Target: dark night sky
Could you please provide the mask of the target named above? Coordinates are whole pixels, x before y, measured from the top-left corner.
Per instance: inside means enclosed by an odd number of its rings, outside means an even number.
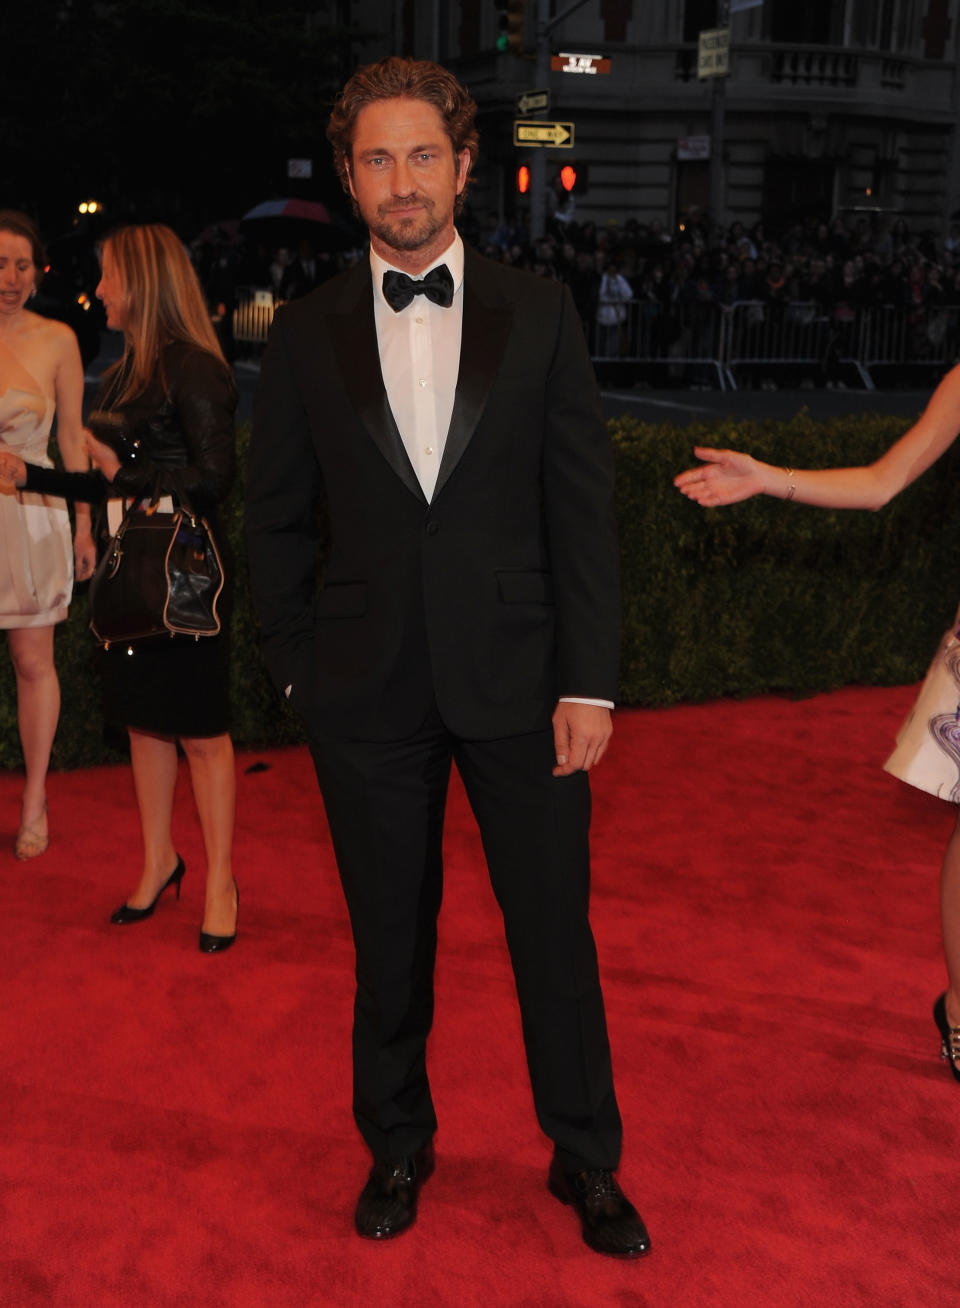
[[[308,27],[310,4],[300,0],[270,8],[243,0],[120,0],[35,0],[18,14],[19,48],[43,51],[40,59],[15,61],[0,93],[6,103],[0,130],[6,164],[2,203],[27,208],[50,236],[70,226],[79,201],[92,195],[107,204],[108,219],[165,220],[187,237],[211,220],[236,216],[260,200],[286,191],[317,196],[349,210],[328,164],[329,153],[323,132],[332,99],[349,68],[350,54],[346,32]],[[315,180],[287,186],[286,161],[289,156],[315,159]]]

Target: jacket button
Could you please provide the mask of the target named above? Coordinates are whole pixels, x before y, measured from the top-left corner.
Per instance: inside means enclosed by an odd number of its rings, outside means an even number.
[[[430,536],[436,535],[439,530],[439,523],[434,520],[430,520],[426,526],[426,533]]]

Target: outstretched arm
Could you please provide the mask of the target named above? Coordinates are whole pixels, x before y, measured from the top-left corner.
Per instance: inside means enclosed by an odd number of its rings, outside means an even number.
[[[11,493],[18,489],[24,489],[42,494],[57,496],[86,504],[98,503],[107,495],[108,483],[98,471],[70,472],[26,462],[12,451],[0,449],[0,493]]]
[[[818,470],[798,470],[770,465],[736,451],[697,447],[694,452],[704,463],[677,476],[673,482],[682,493],[707,508],[727,505],[761,493],[821,507],[879,509],[929,468],[952,443],[960,430],[960,367],[955,367],[939,384],[920,419],[873,464],[858,467]]]

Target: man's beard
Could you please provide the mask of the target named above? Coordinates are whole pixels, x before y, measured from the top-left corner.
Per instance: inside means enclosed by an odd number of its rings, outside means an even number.
[[[386,245],[398,251],[415,251],[426,245],[442,230],[444,223],[437,221],[433,202],[419,197],[410,197],[414,201],[423,205],[424,209],[418,217],[395,219],[390,210],[379,207],[373,220],[368,222],[369,231]]]

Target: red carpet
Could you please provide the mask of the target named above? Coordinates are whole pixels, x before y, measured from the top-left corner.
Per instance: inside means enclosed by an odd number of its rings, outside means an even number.
[[[0,854],[3,1022],[0,1044],[0,1304],[178,1307],[519,1305],[525,1308],[754,1308],[954,1305],[959,1088],[941,1064],[929,1006],[943,985],[937,930],[937,863],[953,817],[948,806],[891,780],[879,769],[913,690],[853,689],[796,703],[778,699],[619,713],[613,751],[596,775],[594,913],[626,1139],[621,1181],[648,1221],[655,1249],[648,1259],[625,1264],[586,1251],[575,1219],[544,1188],[549,1149],[532,1116],[507,957],[472,822],[458,786],[452,795],[432,1071],[440,1123],[437,1172],[423,1192],[418,1226],[391,1245],[367,1245],[352,1234],[352,1208],[368,1165],[349,1113],[350,938],[312,773],[303,750],[241,755],[237,871],[241,889],[240,942],[226,956],[202,957],[195,947],[203,896],[199,834],[185,774],[178,797],[179,844],[188,865],[182,902],[165,897],[152,920],[121,930],[106,919],[135,882],[139,848],[129,772],[122,768],[53,775],[49,792],[53,842],[47,855],[26,865]],[[20,777],[0,776],[0,842],[9,850],[17,819]],[[245,772],[260,757],[270,769]]]

